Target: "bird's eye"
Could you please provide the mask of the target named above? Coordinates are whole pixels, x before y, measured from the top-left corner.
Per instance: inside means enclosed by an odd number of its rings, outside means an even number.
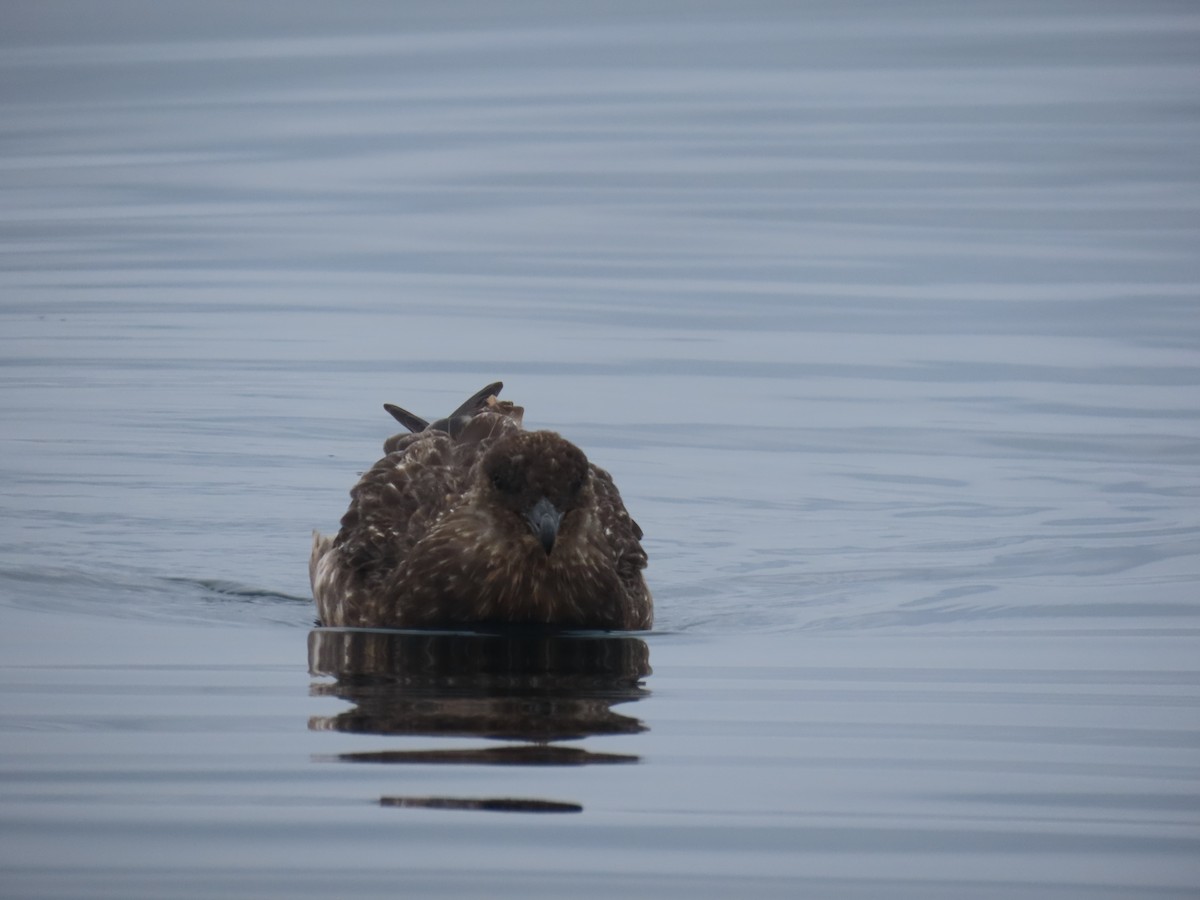
[[[516,494],[520,489],[520,477],[515,473],[503,470],[499,470],[491,473],[491,481],[494,487],[499,491],[503,493]]]

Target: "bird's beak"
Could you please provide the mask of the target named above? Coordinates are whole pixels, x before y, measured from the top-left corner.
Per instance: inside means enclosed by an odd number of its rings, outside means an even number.
[[[532,507],[526,515],[527,520],[533,532],[548,555],[553,548],[558,530],[563,514],[547,499],[543,497]]]

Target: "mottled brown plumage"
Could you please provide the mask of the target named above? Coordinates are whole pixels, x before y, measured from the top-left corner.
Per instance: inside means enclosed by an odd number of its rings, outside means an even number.
[[[384,456],[357,482],[337,536],[330,538],[315,534],[309,572],[320,621],[327,626],[448,628],[479,625],[537,624],[571,628],[634,630],[650,628],[653,602],[642,575],[646,562],[641,529],[628,514],[609,473],[590,463],[580,449],[552,431],[522,431],[522,409],[496,399],[501,383],[485,387],[447,418],[432,423],[390,404],[386,409],[412,432],[387,439]]]

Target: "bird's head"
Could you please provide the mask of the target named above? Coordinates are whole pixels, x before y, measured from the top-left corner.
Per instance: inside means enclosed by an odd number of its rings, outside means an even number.
[[[562,528],[570,522],[574,511],[587,504],[591,495],[591,475],[588,460],[580,449],[552,431],[520,431],[506,436],[495,443],[484,456],[480,470],[483,491],[495,504],[519,518],[549,556]]]

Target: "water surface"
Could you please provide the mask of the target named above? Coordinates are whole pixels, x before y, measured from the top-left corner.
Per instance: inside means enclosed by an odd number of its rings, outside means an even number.
[[[609,4],[602,10],[460,4],[419,11],[371,5],[203,6],[62,2],[10,5],[0,16],[0,819],[0,873],[7,896],[133,897],[394,895],[611,896],[1189,897],[1200,884],[1200,172],[1198,15],[1171,3],[738,5]],[[350,487],[392,429],[383,401],[437,416],[496,378],[534,426],[559,429],[612,472],[646,535],[659,617],[648,636],[392,635],[314,630],[305,568],[311,529],[334,529]]]

